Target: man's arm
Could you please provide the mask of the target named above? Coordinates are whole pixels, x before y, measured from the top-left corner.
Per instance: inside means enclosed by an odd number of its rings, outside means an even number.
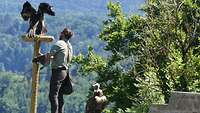
[[[46,54],[49,55],[51,57],[55,56],[55,54],[59,51],[61,47],[55,44],[55,45],[52,46],[50,52]]]
[[[46,54],[42,55],[40,55],[34,58],[33,58],[32,62],[37,63],[41,63],[39,64],[45,65],[45,66],[50,64],[50,55]]]
[[[52,57],[59,51],[60,47],[56,45],[53,45],[49,53],[43,54],[40,53],[40,55],[34,58],[32,61],[36,63],[41,63],[43,65],[49,65],[50,64],[50,60],[54,58]]]

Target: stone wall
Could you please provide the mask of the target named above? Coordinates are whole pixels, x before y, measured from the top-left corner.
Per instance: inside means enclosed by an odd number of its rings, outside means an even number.
[[[155,104],[150,107],[149,113],[200,113],[200,95],[199,93],[183,92],[172,92],[172,94],[169,100],[169,102],[170,103],[161,105]]]

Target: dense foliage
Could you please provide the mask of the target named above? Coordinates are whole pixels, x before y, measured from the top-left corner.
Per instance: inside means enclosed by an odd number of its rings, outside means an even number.
[[[170,95],[171,91],[192,91],[199,92],[199,65],[199,39],[200,2],[196,0],[148,0],[143,8],[146,16],[142,16],[134,14],[130,16],[125,16],[121,10],[120,5],[118,4],[109,3],[108,7],[109,11],[108,18],[104,23],[104,28],[99,36],[99,38],[107,43],[105,50],[112,53],[109,57],[104,59],[103,65],[101,60],[93,60],[96,59],[103,59],[99,56],[93,55],[89,51],[88,56],[84,57],[79,56],[77,59],[81,66],[80,71],[84,73],[96,72],[98,76],[98,80],[103,86],[105,92],[109,98],[109,103],[113,102],[111,112],[116,112],[117,108],[121,108],[117,112],[126,112],[147,113],[149,104],[156,102],[156,103],[163,102],[167,103]],[[88,62],[81,62],[86,61]]]
[[[104,93],[108,98],[109,104],[105,112],[110,113],[122,113],[126,112],[133,113],[147,113],[149,106],[153,103],[167,103],[170,95],[171,91],[191,91],[200,92],[199,74],[200,60],[199,56],[200,18],[200,2],[196,0],[148,0],[142,9],[145,15],[132,14],[126,15],[122,9],[120,3],[108,2],[108,16],[106,17],[99,13],[75,13],[78,9],[64,15],[59,14],[54,18],[46,17],[49,34],[57,37],[60,30],[65,26],[70,26],[74,31],[76,35],[72,42],[74,46],[75,54],[80,54],[74,58],[72,68],[72,74],[83,75],[78,77],[74,76],[76,87],[76,92],[72,95],[66,98],[66,112],[75,113],[79,113],[83,112],[86,98],[89,88],[95,77],[97,82],[101,83]],[[26,30],[27,24],[18,18],[8,14],[1,13],[0,24],[1,37],[0,64],[0,70],[5,72],[9,70],[19,72],[27,71],[30,67],[30,62],[32,54],[31,45],[20,41],[20,36]],[[30,78],[9,73],[2,72],[0,77],[1,81],[0,94],[0,110],[4,112],[27,112],[28,110],[30,91]],[[42,98],[48,95],[48,77],[43,77],[40,91],[39,104],[39,112],[49,112],[49,106],[47,98]],[[50,45],[43,45],[43,51],[47,51]],[[99,40],[95,37],[99,34]],[[94,4],[90,7],[96,6],[98,4]],[[65,8],[62,4],[60,7]],[[13,97],[18,94],[17,98]],[[105,46],[103,51],[102,46]],[[61,9],[57,10],[62,12]],[[104,19],[103,23],[100,22]],[[76,6],[70,6],[74,8]],[[84,11],[88,11],[86,8]],[[15,24],[9,24],[10,22]]]
[[[0,37],[1,35],[0,42],[1,40],[0,47],[0,78],[1,82],[0,89],[0,113],[28,113],[30,108],[30,101],[31,93],[30,95],[31,75],[31,62],[33,50],[32,49],[32,44],[24,42],[21,40],[20,36],[25,33],[28,27],[28,23],[22,20],[20,16],[20,12],[23,4],[26,0],[20,0],[20,2],[13,0],[6,0],[0,2]],[[58,34],[65,26],[70,27],[75,33],[74,39],[72,40],[75,56],[81,52],[85,57],[87,50],[88,45],[93,46],[95,53],[101,54],[102,56],[106,56],[109,54],[103,50],[104,42],[100,41],[97,37],[98,34],[102,28],[102,20],[108,17],[105,16],[106,12],[107,12],[106,7],[108,1],[97,0],[93,1],[89,0],[68,0],[64,1],[56,0],[29,0],[34,7],[38,6],[39,2],[48,2],[53,5],[56,12],[56,16],[54,17],[45,16],[46,23],[48,31],[48,35],[53,35],[57,41]],[[86,98],[88,94],[88,90],[90,86],[94,81],[95,76],[75,76],[83,73],[76,72],[77,65],[73,65],[71,69],[72,69],[72,73],[73,79],[75,86],[75,92],[70,96],[65,96],[65,112],[70,113],[84,113]],[[44,70],[42,70],[40,78],[40,88],[38,108],[38,112],[45,113],[50,113],[50,107],[48,99],[48,93],[50,72],[48,68]],[[126,1],[122,0],[121,4],[124,10],[128,13],[135,11],[140,7],[139,3],[140,4],[144,2],[144,0],[130,1]],[[50,48],[52,44],[42,44],[42,52],[47,52]]]

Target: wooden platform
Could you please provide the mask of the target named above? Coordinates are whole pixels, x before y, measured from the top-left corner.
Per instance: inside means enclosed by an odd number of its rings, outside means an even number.
[[[23,35],[21,36],[22,40],[23,40],[27,42],[41,41],[44,42],[51,42],[55,39],[53,38],[55,37],[51,36],[37,35],[36,35],[33,37],[28,37],[27,35]]]

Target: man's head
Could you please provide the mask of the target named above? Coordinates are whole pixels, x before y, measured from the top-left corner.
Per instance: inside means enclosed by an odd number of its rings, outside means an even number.
[[[73,32],[69,29],[68,28],[64,28],[64,29],[60,34],[60,39],[62,40],[63,39],[67,39],[68,40],[73,36]]]
[[[21,14],[22,18],[26,21],[35,13],[36,13],[36,11],[27,0],[23,5],[23,10],[22,8]]]
[[[50,4],[46,3],[40,3],[38,10],[39,10],[43,13],[50,14],[48,15],[55,16],[55,13],[52,8],[54,6],[50,6]]]

